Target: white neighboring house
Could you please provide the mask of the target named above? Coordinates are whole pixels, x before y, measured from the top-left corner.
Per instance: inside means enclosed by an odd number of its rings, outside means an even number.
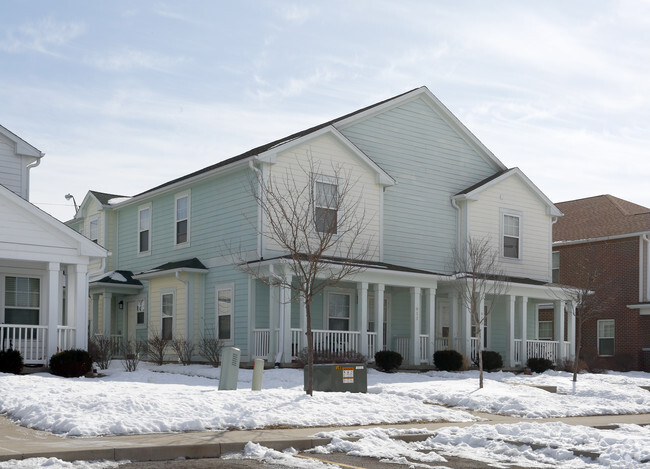
[[[5,128],[0,125],[0,233],[0,350],[13,349],[20,350],[25,364],[47,364],[50,356],[60,350],[76,348],[87,349],[88,333],[88,265],[108,256],[108,251],[65,225],[29,202],[29,170],[37,166],[44,154]]]

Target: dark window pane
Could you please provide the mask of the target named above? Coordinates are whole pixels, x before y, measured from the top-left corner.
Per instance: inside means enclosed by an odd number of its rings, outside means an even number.
[[[599,341],[599,355],[608,356],[613,356],[614,354],[614,340],[613,338],[609,338],[603,339],[602,337]]]
[[[218,329],[219,331],[219,339],[224,340],[231,340],[231,315],[224,315],[219,317]]]
[[[511,237],[504,236],[504,246],[503,253],[504,257],[515,258],[519,258],[519,239]]]
[[[164,317],[162,320],[162,338],[167,340],[171,340],[172,338],[172,321],[173,321],[172,317]]]
[[[176,243],[179,244],[187,242],[187,220],[183,220],[176,223]]]
[[[315,207],[315,224],[317,232],[326,233],[330,233],[337,234],[337,210],[325,208]]]
[[[147,230],[145,231],[141,231],[139,235],[140,235],[140,242],[139,251],[141,252],[145,252],[149,251],[149,231]]]

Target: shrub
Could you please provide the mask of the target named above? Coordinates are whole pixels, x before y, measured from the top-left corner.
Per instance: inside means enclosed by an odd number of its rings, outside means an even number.
[[[483,369],[489,372],[493,371],[497,371],[503,367],[503,360],[501,356],[498,352],[494,351],[482,350]]]
[[[86,375],[92,368],[93,361],[89,352],[79,349],[68,350],[54,354],[50,359],[50,372],[55,375],[65,377],[78,377]]]
[[[439,350],[434,353],[434,364],[438,370],[443,371],[458,371],[462,369],[464,362],[462,354],[455,350]]]
[[[148,356],[155,364],[162,365],[164,361],[164,353],[170,341],[162,337],[159,333],[154,331],[147,341]]]
[[[170,345],[174,351],[177,355],[180,362],[185,366],[190,365],[195,346],[192,342],[181,337],[171,340]]]
[[[121,352],[124,357],[122,364],[126,372],[132,372],[136,371],[142,357],[147,356],[147,343],[144,341],[140,341],[126,340],[121,347]]]
[[[387,372],[391,372],[397,369],[402,365],[403,359],[402,355],[397,352],[388,350],[383,350],[385,351],[380,351],[375,354],[375,361],[376,367],[382,371]]]
[[[6,351],[0,351],[0,372],[6,373],[21,374],[23,367],[23,359],[19,351],[10,349]]]
[[[112,345],[110,337],[98,334],[90,339],[88,349],[93,361],[97,364],[100,369],[105,370],[109,368],[112,358]]]
[[[327,349],[323,351],[314,351],[313,364],[336,363],[367,363],[367,357],[355,351],[349,351],[341,353],[333,353]],[[307,348],[303,348],[299,353],[297,357],[297,362],[302,366],[307,366],[308,354]]]
[[[542,373],[547,370],[554,369],[553,362],[549,359],[544,358],[540,357],[532,357],[527,360],[527,367],[533,372],[538,373]]]
[[[200,356],[204,358],[210,365],[214,367],[218,367],[220,363],[220,357],[223,346],[223,344],[218,338],[212,337],[202,337],[199,343],[199,348],[198,352]]]

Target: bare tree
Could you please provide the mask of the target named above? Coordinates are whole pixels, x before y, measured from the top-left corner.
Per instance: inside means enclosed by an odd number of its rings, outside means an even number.
[[[453,269],[455,276],[455,283],[456,289],[463,302],[469,309],[471,319],[477,328],[477,348],[479,372],[479,387],[483,389],[483,373],[482,338],[484,325],[487,323],[487,319],[494,309],[498,296],[505,294],[510,287],[504,270],[500,267],[498,251],[494,249],[490,236],[481,238],[470,237],[460,248],[453,249]],[[486,297],[492,297],[493,301],[485,302]],[[480,310],[483,304],[483,311]]]
[[[605,296],[612,279],[606,270],[611,258],[608,252],[609,247],[606,242],[597,246],[590,244],[573,248],[571,260],[564,268],[560,266],[561,281],[566,278],[570,286],[561,285],[561,293],[563,298],[574,304],[573,313],[575,317],[575,354],[573,364],[573,381],[576,382],[579,370],[582,345],[583,328],[587,322],[596,318],[610,305],[612,298]]]
[[[324,169],[308,152],[305,164],[300,164],[277,175],[270,173],[264,177],[259,169],[253,168],[256,176],[251,182],[251,192],[261,211],[263,221],[261,225],[255,224],[257,230],[276,251],[283,253],[282,265],[284,269],[283,276],[263,269],[256,263],[240,259],[239,268],[250,275],[265,283],[290,289],[292,298],[284,301],[304,300],[306,312],[306,330],[308,357],[307,364],[307,394],[313,395],[313,341],[311,307],[313,299],[327,288],[366,269],[364,262],[372,257],[372,235],[366,230],[371,219],[367,214],[363,202],[363,188],[358,186],[358,178],[354,178],[352,168],[345,168],[333,164]]]

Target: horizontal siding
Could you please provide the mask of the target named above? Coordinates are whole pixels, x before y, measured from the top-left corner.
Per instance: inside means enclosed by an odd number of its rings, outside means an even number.
[[[424,269],[442,272],[448,270],[451,250],[456,241],[456,212],[450,202],[450,197],[496,172],[498,167],[489,163],[481,156],[422,99],[417,99],[342,130],[343,134],[393,177],[399,184],[388,188],[384,195],[384,261]]]
[[[0,183],[9,189],[16,193],[23,195],[23,165],[22,158],[15,154],[15,148],[13,144],[7,141],[0,135]]]
[[[481,192],[477,201],[470,202],[470,232],[472,236],[479,238],[489,235],[494,244],[494,249],[499,251],[501,240],[501,209],[510,210],[520,213],[522,217],[521,236],[521,261],[505,260],[501,262],[502,268],[510,275],[548,281],[550,273],[551,238],[551,217],[546,214],[546,206],[518,176],[512,176]]]

